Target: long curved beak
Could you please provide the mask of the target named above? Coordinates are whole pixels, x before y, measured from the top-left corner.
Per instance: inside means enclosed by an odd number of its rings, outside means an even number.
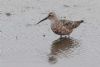
[[[38,24],[45,20],[47,20],[49,16],[47,16],[47,17],[41,20],[36,24]]]

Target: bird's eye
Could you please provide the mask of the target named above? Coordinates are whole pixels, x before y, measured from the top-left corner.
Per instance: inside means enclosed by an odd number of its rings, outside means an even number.
[[[52,16],[52,14],[49,14],[49,16]]]
[[[53,14],[49,14],[49,16],[53,16]]]

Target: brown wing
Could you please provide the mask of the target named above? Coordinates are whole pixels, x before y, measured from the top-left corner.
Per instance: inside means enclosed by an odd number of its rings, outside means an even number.
[[[72,26],[73,28],[77,28],[80,24],[84,22],[85,21],[81,20],[79,21],[73,21],[73,25]]]
[[[63,23],[64,26],[68,28],[72,28],[73,22],[74,21],[66,20],[61,20],[60,19],[61,23]]]

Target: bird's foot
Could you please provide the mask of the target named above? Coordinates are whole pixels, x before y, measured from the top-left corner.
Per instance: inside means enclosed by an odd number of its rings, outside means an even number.
[[[61,40],[64,38],[61,34],[60,37]]]
[[[65,38],[70,38],[70,35],[66,35],[68,36],[65,36]]]

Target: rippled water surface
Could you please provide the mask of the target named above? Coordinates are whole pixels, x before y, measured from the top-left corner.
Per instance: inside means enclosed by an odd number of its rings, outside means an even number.
[[[100,67],[100,14],[99,16],[100,10],[100,1],[98,0],[79,0],[53,0],[0,0],[0,67]],[[82,24],[79,27],[73,31],[69,38],[64,38],[66,37],[60,38],[59,37],[59,36],[53,33],[50,27],[50,22],[51,21],[47,20],[38,25],[35,24],[42,19],[47,16],[47,14],[51,11],[55,11],[57,15],[61,17],[66,16],[67,19],[74,20],[83,20],[86,22]]]

